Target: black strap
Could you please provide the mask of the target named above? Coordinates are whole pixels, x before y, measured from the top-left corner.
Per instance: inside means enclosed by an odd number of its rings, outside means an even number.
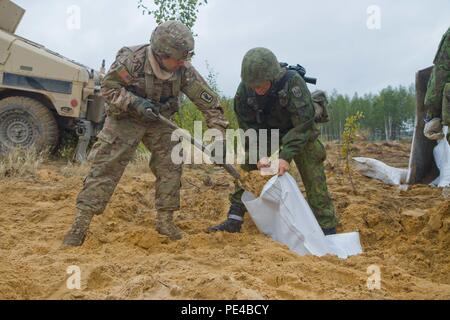
[[[283,90],[287,82],[294,76],[299,73],[294,70],[287,70],[283,77],[274,83],[268,95],[266,103],[263,105],[252,106],[252,107],[256,113],[257,123],[262,124],[262,117],[267,117],[270,112],[271,106],[275,101],[279,99],[278,93]],[[255,91],[252,89],[249,97],[256,98]]]
[[[278,96],[278,92],[280,92],[284,88],[286,84],[291,78],[297,74],[298,74],[298,72],[293,70],[287,70],[286,72],[281,79],[274,83],[274,85],[272,89],[271,90],[271,94]]]

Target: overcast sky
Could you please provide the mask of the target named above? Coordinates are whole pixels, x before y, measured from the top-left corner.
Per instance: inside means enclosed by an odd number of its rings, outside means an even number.
[[[250,49],[257,46],[269,47],[281,60],[294,64],[301,63],[307,70],[309,75],[319,79],[317,88],[348,94],[376,92],[388,85],[408,85],[414,82],[415,71],[431,64],[441,37],[450,25],[450,0],[344,0],[340,1],[324,0],[307,1],[296,0],[210,0],[207,6],[201,8],[194,30],[197,34],[196,41],[196,53],[193,64],[205,77],[207,73],[206,60],[218,74],[218,84],[223,94],[233,96],[240,80],[240,67],[243,56]],[[137,0],[13,0],[27,11],[17,31],[19,35],[44,45],[48,48],[98,70],[102,59],[106,59],[107,68],[112,63],[116,53],[122,46],[141,44],[148,42],[151,32],[156,25],[154,19],[137,9]],[[73,28],[74,17],[73,4],[80,9],[80,29]],[[152,0],[143,0],[151,6]]]

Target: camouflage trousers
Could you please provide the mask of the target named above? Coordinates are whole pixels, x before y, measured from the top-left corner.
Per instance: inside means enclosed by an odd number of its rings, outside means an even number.
[[[319,140],[315,140],[306,144],[303,151],[293,159],[296,165],[302,178],[306,193],[308,202],[319,224],[323,228],[335,228],[338,223],[333,202],[327,187],[325,172],[323,164],[326,158],[326,151],[323,145]],[[230,195],[231,209],[233,214],[243,215],[247,210],[241,200],[242,195],[244,191],[241,187],[236,186],[235,192]],[[256,165],[246,165],[241,167],[247,171],[257,170]]]
[[[450,130],[450,82],[445,85],[443,93],[442,110],[442,122],[443,126],[448,126]],[[447,139],[450,144],[450,131],[447,135]]]
[[[443,94],[442,113],[442,117],[443,125],[450,126],[450,81],[448,84],[447,82],[444,88]]]
[[[441,118],[441,108],[443,100],[443,93],[445,85],[450,82],[450,27],[443,36],[432,64],[434,64],[427,87],[424,104],[429,116]]]
[[[90,171],[84,181],[83,187],[77,198],[77,208],[99,214],[103,213],[126,167],[135,154],[138,144],[142,141],[151,153],[150,167],[156,178],[155,206],[157,210],[177,211],[180,206],[180,195],[182,166],[174,164],[171,159],[172,148],[179,141],[171,142],[171,135],[173,130],[162,123],[156,121],[148,124],[144,124],[130,118],[119,119],[107,116],[103,130],[98,134],[98,140],[94,145],[89,157],[92,163]]]
[[[450,83],[450,66],[446,65],[437,65],[433,67],[433,69],[429,81],[428,81],[424,104],[428,114],[432,117],[436,117],[441,118],[442,108],[445,104],[446,96],[446,92],[448,95],[448,83]]]

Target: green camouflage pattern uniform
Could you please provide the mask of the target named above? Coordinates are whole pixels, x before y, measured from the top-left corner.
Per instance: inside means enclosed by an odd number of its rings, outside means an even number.
[[[450,126],[450,27],[443,36],[433,62],[434,65],[431,76],[429,81],[425,98],[425,107],[429,118],[441,118],[443,125]],[[448,138],[450,141],[450,135]]]
[[[125,47],[120,50],[115,61],[103,80],[101,92],[107,102],[107,115],[104,127],[100,133],[91,153],[92,167],[84,182],[84,186],[77,199],[77,209],[101,214],[108,202],[127,165],[132,158],[138,145],[142,141],[151,152],[150,168],[156,177],[156,183],[155,206],[157,210],[174,211],[180,209],[180,194],[182,167],[173,163],[171,159],[172,148],[179,141],[171,142],[172,129],[157,121],[144,121],[133,110],[130,106],[135,100],[137,96],[147,98],[162,104],[161,114],[169,118],[179,109],[179,98],[181,91],[202,111],[209,127],[223,131],[227,124],[223,116],[223,111],[220,106],[218,97],[194,68],[189,65],[180,69],[167,81],[160,80],[153,73],[148,57],[151,48],[149,44],[133,47]]]
[[[326,150],[318,138],[319,131],[315,122],[315,111],[310,93],[304,80],[300,75],[296,74],[290,78],[282,90],[273,95],[257,96],[254,90],[241,83],[235,96],[234,105],[239,127],[245,130],[250,129],[279,129],[280,135],[280,152],[279,157],[289,162],[294,161],[298,169],[305,187],[308,202],[322,228],[335,228],[338,222],[335,213],[334,205],[328,190],[326,180],[323,163],[326,158]],[[246,210],[241,200],[244,190],[237,185],[235,192],[230,195],[231,207],[231,213],[243,216]],[[256,165],[243,165],[242,168],[247,171],[257,170]],[[279,76],[280,80],[287,70],[283,70]],[[269,136],[267,150],[271,150]]]

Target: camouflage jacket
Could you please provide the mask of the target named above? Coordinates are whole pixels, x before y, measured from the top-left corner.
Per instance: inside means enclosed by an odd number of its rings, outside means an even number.
[[[273,85],[270,93],[264,96],[260,96],[256,95],[255,91],[241,83],[237,91],[234,102],[234,107],[240,129],[241,128],[245,130],[250,129],[279,129],[280,137],[280,158],[290,162],[297,155],[308,142],[316,140],[319,134],[317,127],[314,120],[315,116],[315,111],[310,93],[305,82],[300,75],[296,74],[289,80],[281,90],[277,92],[273,92],[276,84]]]
[[[212,90],[193,66],[182,67],[167,81],[160,80],[155,76],[148,58],[148,53],[151,49],[149,44],[139,46],[122,48],[118,53],[115,61],[102,81],[101,93],[105,97],[107,104],[106,112],[108,116],[138,118],[130,106],[138,96],[163,104],[162,114],[169,117],[178,110],[181,91],[198,107],[205,117],[208,127],[223,130],[228,126],[228,122],[224,119],[218,96]]]
[[[433,62],[434,64],[433,70],[429,81],[425,99],[425,106],[428,112],[428,114],[431,118],[436,117],[441,117],[442,109],[443,92],[445,84],[450,82],[450,27],[443,36]]]

